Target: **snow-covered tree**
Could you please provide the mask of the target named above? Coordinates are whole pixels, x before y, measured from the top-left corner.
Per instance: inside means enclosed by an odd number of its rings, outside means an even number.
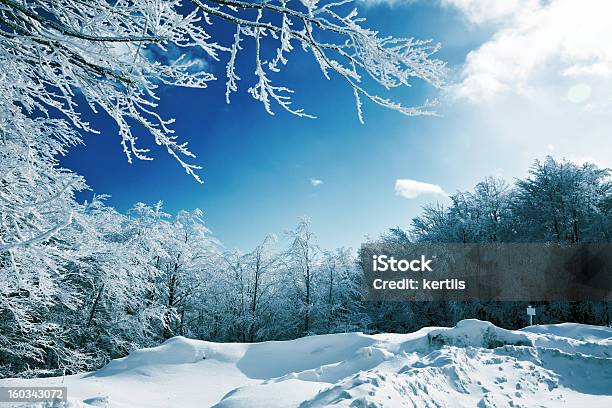
[[[20,368],[46,364],[47,360],[53,359],[55,366],[70,366],[77,363],[75,354],[66,351],[62,345],[65,338],[65,330],[49,317],[52,309],[59,305],[64,308],[76,309],[80,302],[79,295],[71,285],[61,285],[67,275],[72,273],[66,266],[86,254],[81,239],[89,237],[88,231],[83,231],[83,219],[78,216],[84,208],[74,200],[74,193],[86,187],[82,178],[69,171],[57,166],[56,156],[65,152],[66,146],[77,142],[76,134],[65,126],[64,122],[56,120],[45,121],[35,120],[14,123],[4,117],[11,108],[3,103],[0,107],[0,361],[3,368],[13,365]],[[42,144],[36,143],[41,137],[46,138],[49,143]]]
[[[166,331],[166,336],[179,334],[186,335],[188,330],[188,322],[193,319],[197,311],[194,302],[201,293],[200,289],[210,280],[219,260],[219,242],[213,237],[211,232],[205,225],[203,212],[198,209],[190,212],[182,211],[176,216],[173,224],[179,242],[172,249],[172,258],[171,279],[168,279],[168,307],[172,309],[176,317],[174,328],[171,324]]]
[[[368,320],[362,300],[361,271],[355,257],[348,248],[339,248],[333,251],[325,251],[320,266],[320,272],[318,278],[318,295],[316,301],[317,328],[319,332],[324,333],[345,332],[363,330],[368,324]]]
[[[256,2],[233,0],[90,0],[1,0],[0,5],[0,96],[4,102],[0,132],[4,133],[33,117],[61,117],[74,129],[95,132],[95,127],[84,120],[82,114],[87,106],[95,112],[103,112],[117,124],[122,145],[128,159],[150,159],[149,151],[137,143],[137,133],[147,133],[173,156],[187,172],[199,180],[197,165],[189,162],[193,155],[171,128],[172,119],[165,119],[155,112],[160,86],[205,88],[219,70],[208,67],[216,64],[225,64],[227,99],[238,90],[239,80],[237,62],[251,65],[254,71],[253,79],[244,78],[250,94],[272,114],[274,105],[299,116],[312,116],[292,105],[291,89],[272,78],[287,64],[290,55],[300,49],[310,55],[326,78],[338,77],[354,90],[358,114],[362,118],[362,99],[410,115],[430,114],[431,102],[425,101],[421,107],[408,107],[376,94],[367,83],[375,82],[385,89],[408,86],[415,77],[439,88],[444,75],[444,63],[431,57],[440,47],[427,41],[382,36],[363,25],[364,21],[347,0],[338,2],[283,0]],[[220,28],[234,26],[234,37],[226,41]],[[247,55],[245,44],[252,41],[254,54]],[[43,133],[37,137],[36,144],[46,143]]]
[[[304,335],[310,333],[312,321],[312,312],[315,295],[316,275],[319,268],[319,263],[320,249],[317,242],[317,238],[312,229],[309,219],[302,219],[293,230],[287,231],[287,237],[291,243],[286,253],[286,259],[288,271],[287,275],[291,281],[294,289],[295,298],[297,301],[297,313],[301,322],[301,331]]]
[[[549,156],[542,162],[536,161],[530,171],[530,177],[518,181],[516,195],[514,202],[514,213],[518,220],[523,220],[519,226],[523,240],[542,242],[570,243],[585,242],[600,242],[606,238],[606,229],[601,227],[601,215],[609,198],[612,185],[608,179],[610,170],[600,169],[590,163],[580,165],[567,161],[557,161]]]
[[[139,202],[130,212],[131,218],[129,228],[139,252],[144,254],[146,263],[143,267],[152,269],[147,278],[151,288],[144,295],[149,313],[149,318],[155,318],[160,325],[161,337],[166,338],[179,334],[185,334],[185,319],[191,312],[191,298],[196,295],[206,279],[211,267],[211,263],[217,253],[217,242],[210,236],[210,232],[204,224],[203,214],[199,209],[191,212],[182,211],[175,217],[162,211],[161,202],[152,207]]]
[[[256,338],[266,338],[266,335],[274,329],[267,327],[265,318],[274,312],[270,293],[273,289],[274,280],[272,274],[278,262],[277,257],[272,253],[271,248],[276,241],[276,235],[268,235],[264,239],[256,248],[245,256],[249,273],[248,307],[250,312],[248,328],[246,334],[248,341],[255,341]]]
[[[609,178],[610,170],[602,169],[591,163],[579,164],[565,160],[556,160],[549,156],[542,161],[536,160],[530,170],[527,178],[518,180],[511,186],[507,186],[503,181],[489,178],[476,185],[474,192],[459,192],[451,196],[452,204],[447,208],[436,206],[426,206],[421,215],[413,219],[411,234],[414,242],[455,243],[511,242],[566,244],[589,243],[609,243],[612,236],[612,184]],[[524,323],[522,313],[516,313],[527,305],[520,302],[455,302],[436,306],[440,311],[447,310],[441,315],[437,314],[426,305],[412,304],[411,313],[425,318],[419,325],[430,325],[452,316],[451,323],[458,318],[475,317],[509,327],[518,327]],[[553,302],[540,304],[540,313],[549,321],[581,321],[601,324],[609,321],[608,306],[603,302]],[[396,231],[391,236],[402,235]]]
[[[512,194],[508,187],[503,180],[495,179],[490,177],[477,184],[473,192],[458,192],[450,196],[451,204],[448,208],[438,205],[428,205],[423,208],[423,213],[412,220],[412,231],[417,241],[470,243],[477,242],[497,242],[509,239],[511,232],[512,217],[510,211]],[[402,232],[394,231],[395,236]]]
[[[86,254],[78,259],[72,273],[64,280],[77,288],[81,298],[81,306],[76,313],[69,313],[67,318],[72,321],[66,325],[72,328],[73,342],[95,358],[93,365],[97,366],[126,353],[136,347],[154,344],[155,323],[160,317],[154,317],[158,311],[147,303],[147,294],[153,290],[152,280],[156,273],[150,262],[148,253],[143,251],[139,237],[130,226],[128,217],[105,205],[102,198],[97,198],[87,205],[78,218],[83,219],[84,230],[88,231],[88,237],[82,241]]]

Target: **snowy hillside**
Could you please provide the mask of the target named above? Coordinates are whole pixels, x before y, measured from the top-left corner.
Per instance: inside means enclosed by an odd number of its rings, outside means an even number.
[[[176,337],[155,348],[139,350],[125,358],[116,360],[97,372],[60,378],[29,380],[0,380],[0,385],[67,385],[70,407],[182,407],[252,408],[295,407],[422,407],[426,406],[491,407],[528,407],[535,406],[612,407],[612,328],[572,324],[534,326],[518,331],[508,331],[478,320],[463,320],[453,328],[426,328],[410,334],[383,334],[370,336],[357,333],[314,336],[291,341],[250,344],[219,344]]]

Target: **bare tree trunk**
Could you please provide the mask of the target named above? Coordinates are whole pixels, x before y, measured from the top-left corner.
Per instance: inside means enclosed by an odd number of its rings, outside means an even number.
[[[306,261],[306,280],[305,278],[306,286],[306,297],[305,301],[306,305],[304,328],[304,332],[307,336],[310,328],[310,307],[311,299],[310,292],[311,288],[310,281],[310,269],[309,260],[307,256]]]
[[[182,337],[183,336],[185,335],[184,324],[184,316],[185,312],[184,308],[182,310],[181,308],[180,318],[179,333]]]
[[[328,325],[327,332],[330,333],[331,331],[332,318],[333,298],[333,275],[334,269],[332,266],[330,269],[330,281],[329,285],[328,302]]]
[[[253,296],[251,308],[251,324],[249,330],[249,342],[253,342],[254,340],[255,325],[256,313],[257,302],[258,298],[257,298],[259,286],[259,279],[261,263],[261,255],[257,253],[257,258],[255,271],[255,275]]]
[[[85,327],[89,327],[94,318],[96,309],[99,302],[105,286],[105,284],[102,284],[99,289],[97,295],[90,311],[89,317]]]
[[[171,312],[174,305],[175,295],[176,277],[175,273],[178,268],[178,264],[175,264],[175,270],[169,278],[168,283],[168,291],[167,308],[166,312],[164,316],[164,326],[162,335],[164,339],[168,339],[174,335],[171,328]]]

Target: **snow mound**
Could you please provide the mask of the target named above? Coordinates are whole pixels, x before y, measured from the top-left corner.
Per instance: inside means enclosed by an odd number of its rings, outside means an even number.
[[[238,361],[237,366],[247,377],[265,380],[278,377],[289,376],[286,378],[294,378],[295,374],[319,369],[324,366],[332,365],[350,360],[358,350],[376,343],[374,339],[361,333],[345,333],[329,335],[310,336],[290,341],[282,341],[258,343],[250,345],[242,358]]]
[[[356,333],[313,336],[291,341],[250,344],[221,344],[176,337],[157,347],[134,351],[127,357],[113,361],[97,372],[60,378],[24,380],[0,380],[0,385],[63,385],[68,387],[69,402],[57,407],[156,408],[187,407],[246,408],[383,407],[524,407],[537,406],[550,407],[567,406],[612,407],[612,328],[572,324],[534,326],[516,331],[506,330],[480,320],[465,320],[450,328],[425,328],[413,333],[367,335]]]
[[[428,335],[428,340],[430,345],[435,348],[439,348],[443,346],[468,347],[481,347],[489,349],[496,348],[504,345],[533,346],[533,342],[527,335],[500,328],[495,326],[492,323],[473,319],[459,321],[454,328],[439,329],[431,331]]]
[[[246,349],[246,345],[240,344],[230,344],[222,345],[215,343],[197,340],[192,340],[181,336],[177,336],[168,340],[161,345],[156,347],[137,350],[133,351],[126,357],[114,360],[101,369],[90,375],[100,377],[114,375],[137,369],[142,369],[147,366],[189,364],[197,363],[208,358],[226,362],[235,362],[243,355]]]
[[[543,348],[551,348],[560,350],[570,354],[577,353],[601,357],[612,357],[612,328],[577,324],[571,323],[563,323],[565,324],[551,325],[531,326],[521,330],[529,334],[537,334],[537,336],[532,336],[536,345]]]
[[[587,325],[574,323],[561,323],[563,324],[547,325],[540,325],[532,326],[522,329],[522,331],[531,333],[551,335],[584,341],[598,342],[601,341],[612,341],[612,327],[607,327]]]
[[[301,405],[300,408],[309,408],[329,406],[338,407],[375,407],[398,406],[421,407],[481,407],[578,406],[579,401],[589,401],[585,405],[591,407],[609,407],[612,402],[612,360],[580,355],[570,355],[554,349],[539,349],[531,347],[505,345],[497,348],[443,347],[429,353],[398,368],[393,369],[389,366],[382,366],[372,370],[359,372],[329,387]]]

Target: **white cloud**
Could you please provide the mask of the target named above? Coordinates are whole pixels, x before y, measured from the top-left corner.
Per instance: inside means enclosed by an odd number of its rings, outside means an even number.
[[[313,178],[309,179],[310,183],[313,187],[317,187],[323,184],[323,181],[319,179]]]
[[[445,7],[454,7],[460,9],[465,15],[469,21],[475,23],[502,18],[513,13],[518,9],[529,3],[536,3],[538,0],[445,0],[437,0],[438,3]],[[377,6],[383,4],[394,6],[395,5],[410,5],[420,0],[356,0],[360,3],[370,6]]]
[[[535,0],[503,0],[499,1],[491,0],[439,0],[443,6],[459,8],[469,21],[476,24],[505,18],[518,12],[519,10],[537,3]]]
[[[569,77],[575,77],[588,76],[605,78],[609,77],[612,72],[612,66],[608,65],[604,63],[596,63],[592,64],[579,64],[573,65],[563,71],[562,75]]]
[[[395,183],[395,194],[408,199],[412,199],[416,198],[421,195],[431,194],[438,195],[447,195],[441,187],[437,185],[418,181],[410,179],[397,179]]]
[[[474,24],[491,24],[498,29],[483,45],[468,54],[462,73],[462,81],[452,89],[455,96],[477,101],[485,100],[502,92],[509,91],[521,94],[529,94],[540,85],[542,78],[550,80],[554,76],[577,77],[582,79],[605,78],[612,74],[612,48],[609,42],[612,37],[612,25],[609,20],[612,13],[612,2],[593,0],[551,0],[547,1],[525,0],[497,1],[485,0],[441,0],[443,4],[457,8]]]

